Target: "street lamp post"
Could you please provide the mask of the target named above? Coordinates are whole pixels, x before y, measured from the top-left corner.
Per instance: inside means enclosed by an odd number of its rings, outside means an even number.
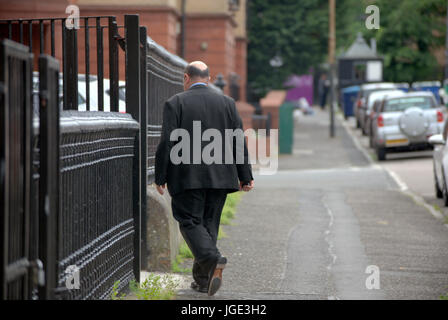
[[[273,67],[275,71],[274,70],[275,76],[275,81],[277,81],[278,73],[279,68],[283,66],[283,59],[279,53],[277,53],[274,57],[270,59],[269,64],[270,62],[271,67]]]
[[[335,89],[335,43],[336,39],[335,30],[335,0],[329,0],[329,53],[330,77],[330,108],[329,106],[330,114],[330,137],[335,137],[334,111]]]

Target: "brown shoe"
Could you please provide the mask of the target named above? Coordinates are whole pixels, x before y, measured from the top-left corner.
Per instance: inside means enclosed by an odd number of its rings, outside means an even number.
[[[213,296],[220,288],[222,283],[222,272],[225,267],[227,260],[225,257],[219,257],[210,272],[210,276],[208,286],[208,294],[209,296]]]

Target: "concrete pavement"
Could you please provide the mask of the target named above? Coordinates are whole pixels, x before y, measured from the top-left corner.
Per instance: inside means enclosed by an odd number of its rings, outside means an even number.
[[[422,206],[416,204],[412,198],[400,191],[400,187],[383,167],[371,163],[357,147],[341,122],[337,121],[336,138],[328,139],[328,115],[316,109],[316,115],[301,117],[296,123],[293,155],[282,155],[279,160],[280,171],[274,176],[255,176],[255,190],[244,195],[238,207],[234,225],[223,227],[228,236],[217,243],[222,253],[228,257],[229,262],[224,274],[223,288],[211,299],[436,299],[442,294],[448,293],[448,230]],[[380,273],[380,289],[366,289],[366,281],[370,274],[365,272],[369,266],[378,266]],[[178,299],[210,299],[207,295],[196,293],[184,287],[178,294]]]

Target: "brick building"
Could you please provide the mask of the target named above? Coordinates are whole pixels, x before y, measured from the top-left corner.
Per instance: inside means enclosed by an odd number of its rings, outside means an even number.
[[[224,91],[227,95],[231,93],[230,86],[232,78],[236,78],[239,86],[237,93],[232,95],[238,97],[240,101],[245,101],[247,76],[246,59],[247,42],[246,33],[246,0],[125,0],[22,0],[18,1],[0,0],[0,19],[62,17],[69,16],[64,11],[69,4],[74,4],[79,7],[81,16],[89,16],[110,15],[117,16],[119,26],[124,24],[123,15],[139,13],[140,19],[140,24],[147,27],[148,35],[172,53],[182,55],[182,43],[184,43],[184,59],[188,61],[203,60],[209,65],[213,82],[218,74],[222,74],[227,84]],[[79,32],[78,41],[80,52],[78,56],[80,74],[84,72],[83,39],[83,34]],[[33,43],[39,43],[38,33],[33,30]],[[96,61],[91,58],[91,71],[96,70]],[[61,38],[61,31],[56,29],[56,41]],[[56,50],[56,57],[60,59],[62,53]],[[124,70],[120,70],[120,78],[123,78]],[[90,39],[95,39],[94,29]],[[96,42],[92,41],[91,45],[93,50]],[[25,43],[29,40],[24,33]],[[183,8],[185,13],[183,21],[182,16]],[[182,25],[186,26],[182,34]],[[49,32],[47,25],[44,32]],[[37,47],[33,50],[38,55]],[[121,69],[125,63],[120,63]],[[56,44],[56,48],[62,47]],[[107,55],[104,62],[107,63]]]

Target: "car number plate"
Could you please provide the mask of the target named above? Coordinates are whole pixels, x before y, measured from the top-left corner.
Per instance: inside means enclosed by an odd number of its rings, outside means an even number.
[[[386,140],[386,145],[390,145],[403,144],[408,143],[408,139],[392,139],[390,140]]]

